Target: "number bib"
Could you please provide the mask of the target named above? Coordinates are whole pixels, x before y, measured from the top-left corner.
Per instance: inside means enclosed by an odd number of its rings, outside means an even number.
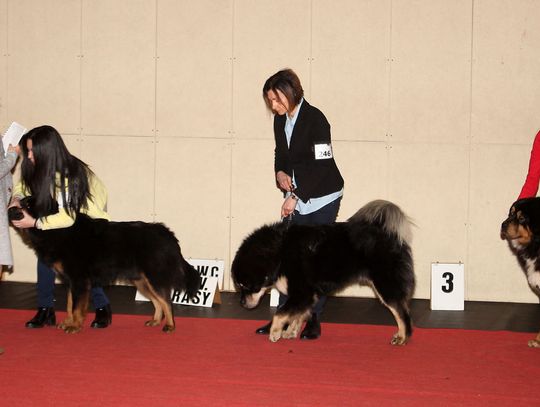
[[[314,144],[314,148],[315,158],[317,160],[329,159],[333,158],[332,149],[332,147],[330,143],[317,143],[319,144]]]

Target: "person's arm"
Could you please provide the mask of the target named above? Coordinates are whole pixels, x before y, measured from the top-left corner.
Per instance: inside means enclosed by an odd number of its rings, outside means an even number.
[[[274,136],[275,140],[274,163],[274,169],[276,182],[276,186],[283,191],[291,191],[292,187],[292,180],[290,172],[290,166],[288,158],[288,148],[286,144],[286,138],[284,128],[285,120],[279,116],[275,116],[274,121]]]
[[[530,156],[528,172],[525,181],[518,198],[519,199],[531,197],[535,197],[538,191],[539,184],[540,180],[540,132],[538,132],[534,140]]]
[[[15,164],[17,159],[17,153],[15,149],[15,148],[10,145],[10,148],[8,149],[7,154],[0,162],[0,178],[4,177],[11,171]]]

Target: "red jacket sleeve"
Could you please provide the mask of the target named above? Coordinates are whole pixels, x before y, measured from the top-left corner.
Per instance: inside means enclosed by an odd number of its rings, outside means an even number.
[[[540,130],[536,136],[532,148],[530,158],[528,171],[526,179],[518,198],[519,199],[532,197],[536,196],[538,190],[540,179]]]

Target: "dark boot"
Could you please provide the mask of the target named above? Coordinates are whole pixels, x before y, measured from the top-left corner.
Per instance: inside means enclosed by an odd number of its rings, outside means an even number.
[[[270,322],[263,326],[256,329],[255,333],[257,334],[264,335],[269,335],[270,331],[270,326],[271,328],[272,321],[270,321]]]
[[[40,307],[37,312],[35,316],[24,325],[28,328],[43,328],[45,325],[50,326],[56,326],[56,321],[55,312],[53,307]]]
[[[95,314],[95,318],[93,322],[92,320],[91,327],[94,328],[105,328],[109,326],[112,322],[112,311],[109,303],[104,307],[96,309]]]
[[[313,340],[319,338],[321,334],[321,326],[317,315],[313,313],[312,318],[307,321],[305,326],[301,334],[301,339]]]

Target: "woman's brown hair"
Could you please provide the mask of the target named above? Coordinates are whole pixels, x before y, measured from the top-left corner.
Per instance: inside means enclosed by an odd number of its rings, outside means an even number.
[[[289,108],[292,111],[300,102],[304,94],[304,92],[300,80],[294,71],[290,69],[283,69],[278,72],[267,79],[263,87],[263,98],[268,109],[272,111],[272,104],[268,97],[267,93],[271,90],[275,92],[277,97],[280,98],[276,91],[279,90],[284,95],[288,102]]]

